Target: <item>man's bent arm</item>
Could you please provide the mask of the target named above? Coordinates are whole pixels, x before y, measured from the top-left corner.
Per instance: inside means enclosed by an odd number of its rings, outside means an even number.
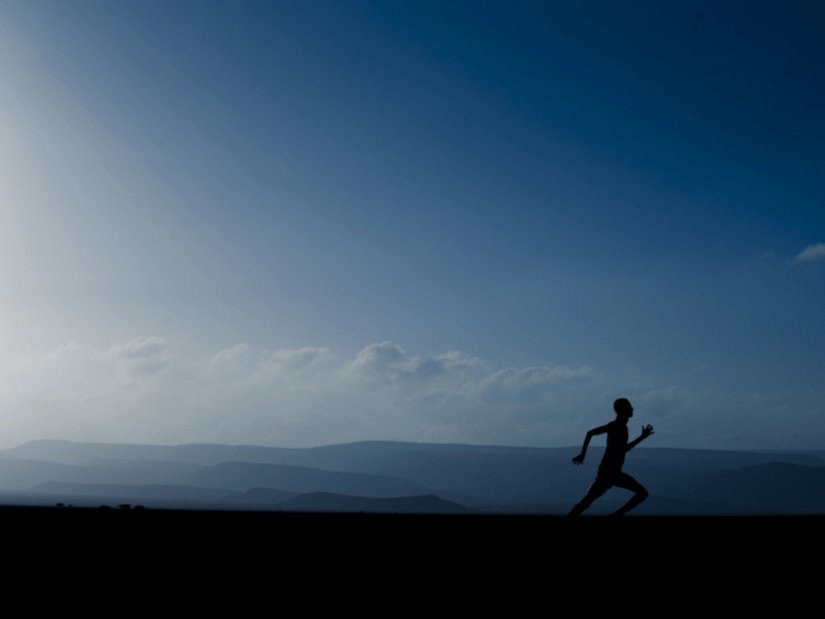
[[[580,464],[583,463],[586,451],[592,436],[598,435],[604,433],[608,431],[608,426],[606,425],[588,431],[583,445],[581,454],[573,458],[573,462],[576,464]]]

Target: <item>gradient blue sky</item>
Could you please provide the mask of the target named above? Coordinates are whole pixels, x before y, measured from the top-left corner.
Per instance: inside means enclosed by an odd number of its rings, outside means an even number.
[[[206,441],[301,445],[383,438],[550,446],[580,443],[584,429],[610,418],[613,398],[631,397],[639,423],[654,423],[658,446],[821,448],[825,439],[825,10],[818,2],[558,2],[110,2],[9,0],[0,4],[0,440],[10,446],[34,438],[160,442]]]

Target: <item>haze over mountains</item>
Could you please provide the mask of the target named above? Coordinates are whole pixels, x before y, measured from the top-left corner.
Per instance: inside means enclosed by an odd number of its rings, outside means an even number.
[[[423,513],[566,513],[584,494],[594,478],[603,450],[592,446],[583,467],[573,467],[570,461],[579,448],[530,448],[370,441],[302,449],[216,445],[157,446],[35,441],[0,453],[0,500],[5,503],[53,505],[57,503],[92,506],[121,503],[142,504],[150,508],[243,509]],[[650,490],[651,497],[634,514],[710,514],[825,513],[825,451],[755,452],[638,448],[629,453],[625,469]],[[592,507],[592,513],[606,512],[627,499],[627,492],[614,488]]]

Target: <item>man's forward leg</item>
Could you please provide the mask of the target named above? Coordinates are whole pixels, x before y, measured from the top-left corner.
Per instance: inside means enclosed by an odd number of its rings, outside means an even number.
[[[648,491],[632,477],[625,473],[621,473],[614,482],[615,486],[635,492],[634,496],[621,508],[612,514],[618,516],[623,515],[642,503],[649,495]]]
[[[603,495],[612,485],[611,483],[601,478],[598,477],[591,486],[587,494],[571,511],[568,515],[572,516],[576,516],[580,514],[591,505],[593,501]]]

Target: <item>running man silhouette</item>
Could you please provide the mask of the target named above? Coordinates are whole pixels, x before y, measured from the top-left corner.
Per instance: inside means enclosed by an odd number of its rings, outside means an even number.
[[[602,495],[614,486],[634,491],[635,495],[622,507],[611,515],[623,515],[644,501],[648,496],[647,490],[632,477],[622,471],[626,453],[646,438],[654,433],[651,425],[643,426],[641,436],[628,444],[628,435],[627,422],[633,414],[633,408],[627,399],[621,398],[614,401],[614,410],[617,416],[616,420],[605,425],[591,430],[586,435],[581,454],[571,460],[576,466],[583,463],[588,445],[593,436],[607,433],[607,446],[595,480],[584,499],[573,508],[569,515],[575,516],[580,514],[591,505],[593,501]]]

